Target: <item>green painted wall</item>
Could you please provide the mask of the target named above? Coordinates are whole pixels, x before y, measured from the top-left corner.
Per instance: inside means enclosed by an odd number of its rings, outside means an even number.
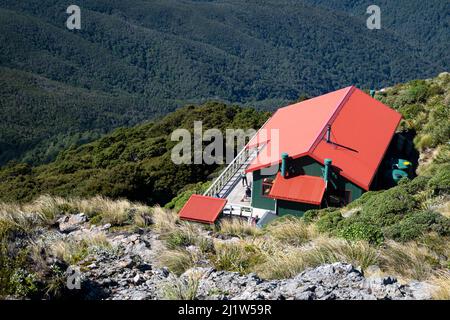
[[[262,196],[262,182],[264,178],[270,177],[274,178],[276,176],[274,175],[270,176],[264,175],[266,176],[261,176],[260,170],[258,170],[253,172],[252,198],[252,199],[251,203],[252,207],[264,209],[271,210],[275,211],[275,200],[267,197]]]
[[[345,181],[345,190],[351,191],[351,201],[353,201],[359,198],[364,192],[366,191],[349,181]]]
[[[278,204],[275,206],[275,200],[262,195],[262,184],[263,178],[270,177],[275,179],[275,175],[267,176],[268,175],[262,176],[259,170],[253,172],[252,201],[251,205],[256,208],[271,210],[275,211],[277,208],[279,216],[288,214],[297,215],[303,215],[305,211],[318,208],[318,206],[282,200],[278,200]],[[293,160],[289,159],[287,163],[287,173],[294,176],[298,175],[323,176],[323,165],[309,157],[304,157]],[[351,201],[358,199],[365,191],[351,182],[333,172],[331,175],[331,180],[335,183],[329,183],[330,193],[337,193],[343,197],[346,190],[351,192]],[[336,184],[337,190],[333,191]]]
[[[323,175],[322,171],[323,165],[311,158],[306,156],[307,157],[303,157],[296,159],[289,159],[287,165],[289,174],[292,174],[293,176],[302,175],[318,176],[322,177]]]
[[[277,214],[280,216],[288,215],[292,215],[300,217],[303,216],[306,211],[319,208],[319,206],[312,205],[310,204],[300,203],[282,200],[277,200]]]

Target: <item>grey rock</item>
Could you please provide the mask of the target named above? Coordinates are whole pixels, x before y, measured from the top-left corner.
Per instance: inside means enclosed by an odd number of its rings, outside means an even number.
[[[59,227],[59,231],[65,233],[69,233],[80,229],[83,224],[87,221],[87,218],[84,213],[79,213],[81,214],[70,215],[66,215],[58,219]]]

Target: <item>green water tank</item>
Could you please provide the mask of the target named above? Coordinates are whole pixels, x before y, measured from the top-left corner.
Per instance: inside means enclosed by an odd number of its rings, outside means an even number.
[[[392,172],[392,177],[395,183],[398,183],[402,178],[407,177],[408,177],[408,175],[405,171],[398,169],[393,169]]]
[[[403,170],[409,169],[411,167],[412,163],[410,161],[402,159],[398,159],[397,163],[396,164],[397,168]]]

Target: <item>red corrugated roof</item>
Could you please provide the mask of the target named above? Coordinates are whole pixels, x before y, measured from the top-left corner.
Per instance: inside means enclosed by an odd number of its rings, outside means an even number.
[[[279,172],[270,191],[269,197],[277,199],[306,203],[317,205],[321,204],[325,189],[325,182],[323,178],[314,176],[301,175],[289,178],[283,178]]]
[[[326,124],[339,107],[352,87],[349,87],[330,93],[279,109],[277,111],[250,142],[249,147],[266,143],[268,144],[253,161],[247,169],[248,172],[263,168],[281,162],[281,152],[288,152],[290,156],[306,154],[322,131]],[[279,139],[272,137],[272,129],[278,129],[279,135]],[[279,140],[278,146],[272,145],[272,141],[276,142],[276,140]],[[270,152],[272,147],[275,149],[272,155]]]
[[[180,211],[179,214],[180,218],[184,220],[188,220],[203,223],[213,224],[217,219],[227,202],[227,200],[225,199],[211,197],[193,194],[189,199]]]
[[[402,115],[353,86],[322,96],[280,109],[266,124],[264,128],[279,128],[279,146],[277,154],[266,156],[264,150],[270,148],[274,140],[268,139],[266,146],[258,156],[245,171],[249,172],[273,165],[281,162],[281,153],[286,152],[293,159],[308,155],[323,164],[325,158],[331,158],[334,166],[341,175],[362,188],[368,190],[379,165],[401,119]],[[325,142],[326,128],[331,124],[331,144]]]
[[[372,98],[360,90],[355,90],[350,97],[333,122],[331,128],[331,144],[322,139],[318,142],[316,147],[311,151],[311,156],[322,163],[326,157],[332,159],[333,166],[338,169],[340,175],[348,179],[366,190],[368,190],[380,163],[381,162],[401,119],[401,115],[397,112],[377,100]]]

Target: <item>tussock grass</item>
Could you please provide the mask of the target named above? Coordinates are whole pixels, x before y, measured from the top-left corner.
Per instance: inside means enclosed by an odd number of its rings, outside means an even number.
[[[296,218],[292,217],[288,217],[279,221],[275,221],[267,226],[267,234],[271,237],[283,243],[293,245],[301,245],[306,242],[317,237],[318,233],[314,225],[312,224],[306,224],[303,220]]]
[[[47,195],[43,195],[31,203],[23,205],[20,209],[26,212],[31,212],[40,214],[47,219],[48,224],[54,222],[55,218],[62,214],[84,213],[94,222],[109,223],[114,226],[121,226],[125,224],[135,224],[141,227],[148,226],[150,219],[151,209],[139,203],[134,203],[127,200],[112,200],[105,197],[99,196],[87,199],[72,198],[66,199]]]
[[[220,222],[219,226],[216,231],[220,234],[231,236],[243,237],[248,236],[257,236],[261,234],[261,230],[256,227],[251,225],[246,220],[235,218],[230,219],[224,219]]]
[[[362,241],[351,242],[346,240],[324,237],[320,237],[315,241],[312,249],[308,251],[306,260],[307,259],[308,266],[316,266],[321,264],[339,262],[345,262],[364,269],[371,265],[377,264],[379,256],[379,254],[376,249],[370,246],[368,242]]]
[[[162,234],[168,233],[176,230],[179,219],[178,215],[173,211],[164,209],[158,206],[153,208],[152,212],[153,226],[156,231]]]
[[[307,268],[314,267],[324,264],[338,262],[344,262],[349,263],[357,267],[359,266],[363,269],[378,262],[379,256],[377,250],[372,247],[366,242],[361,241],[357,242],[351,242],[340,239],[326,237],[322,236],[317,238],[306,245],[301,246],[284,245],[279,241],[279,249],[269,251],[265,254],[264,263],[256,267],[255,270],[261,277],[268,279],[279,279],[293,277]]]
[[[96,234],[85,237],[78,241],[74,240],[60,240],[55,242],[48,245],[48,250],[55,256],[65,261],[69,264],[75,264],[87,257],[89,253],[96,249],[103,249],[108,250],[113,249],[111,245],[104,234]]]
[[[171,231],[162,236],[166,243],[166,246],[170,249],[176,249],[180,247],[186,247],[190,245],[195,245],[199,243],[201,237],[199,227],[196,225],[184,222],[183,222]]]
[[[38,213],[43,215],[47,220],[48,223],[53,223],[57,216],[63,213],[75,213],[75,209],[71,203],[71,201],[58,197],[54,197],[47,195],[43,195],[38,198],[32,202],[27,204],[23,205],[23,210],[26,212]]]
[[[0,237],[3,237],[10,233],[15,232],[21,232],[28,233],[34,228],[40,225],[46,224],[47,219],[44,215],[40,213],[36,213],[24,212],[20,206],[0,203]]]
[[[445,202],[441,204],[442,205],[437,208],[437,211],[443,215],[444,216],[448,218],[450,218],[450,202],[447,197]]]
[[[140,226],[144,226],[148,224],[151,208],[148,207],[139,203],[133,203],[127,200],[113,200],[100,196],[99,196],[88,199],[75,199],[67,200],[70,207],[75,208],[76,211],[85,213],[89,217],[100,216],[102,223],[109,223],[114,226],[120,226],[126,224],[136,223]]]
[[[170,283],[166,283],[163,287],[162,294],[163,298],[167,300],[194,300],[197,296],[200,280],[203,275],[199,272],[191,272],[187,277],[179,278],[174,281]]]
[[[181,275],[183,273],[187,270],[195,266],[199,259],[198,253],[190,251],[183,249],[178,249],[176,250],[167,250],[162,252],[159,257],[159,265],[162,266],[167,267],[169,270],[177,275]]]
[[[253,243],[242,241],[237,242],[231,242],[225,243],[215,242],[215,255],[213,255],[211,259],[215,269],[231,271],[242,273],[246,273],[252,270],[258,264],[262,263],[264,256],[259,247]]]
[[[425,280],[433,274],[433,267],[438,264],[436,257],[429,249],[412,242],[405,244],[401,244],[390,240],[382,251],[380,258],[380,267],[390,273],[402,276],[406,280]]]
[[[447,271],[442,271],[435,274],[431,279],[431,284],[436,287],[435,288],[432,293],[432,298],[436,300],[450,300],[450,270],[445,270]]]
[[[265,254],[265,262],[255,267],[255,272],[261,277],[265,279],[280,279],[293,277],[304,270],[308,265],[305,252],[297,247],[289,246],[289,247],[281,249],[271,254]]]

